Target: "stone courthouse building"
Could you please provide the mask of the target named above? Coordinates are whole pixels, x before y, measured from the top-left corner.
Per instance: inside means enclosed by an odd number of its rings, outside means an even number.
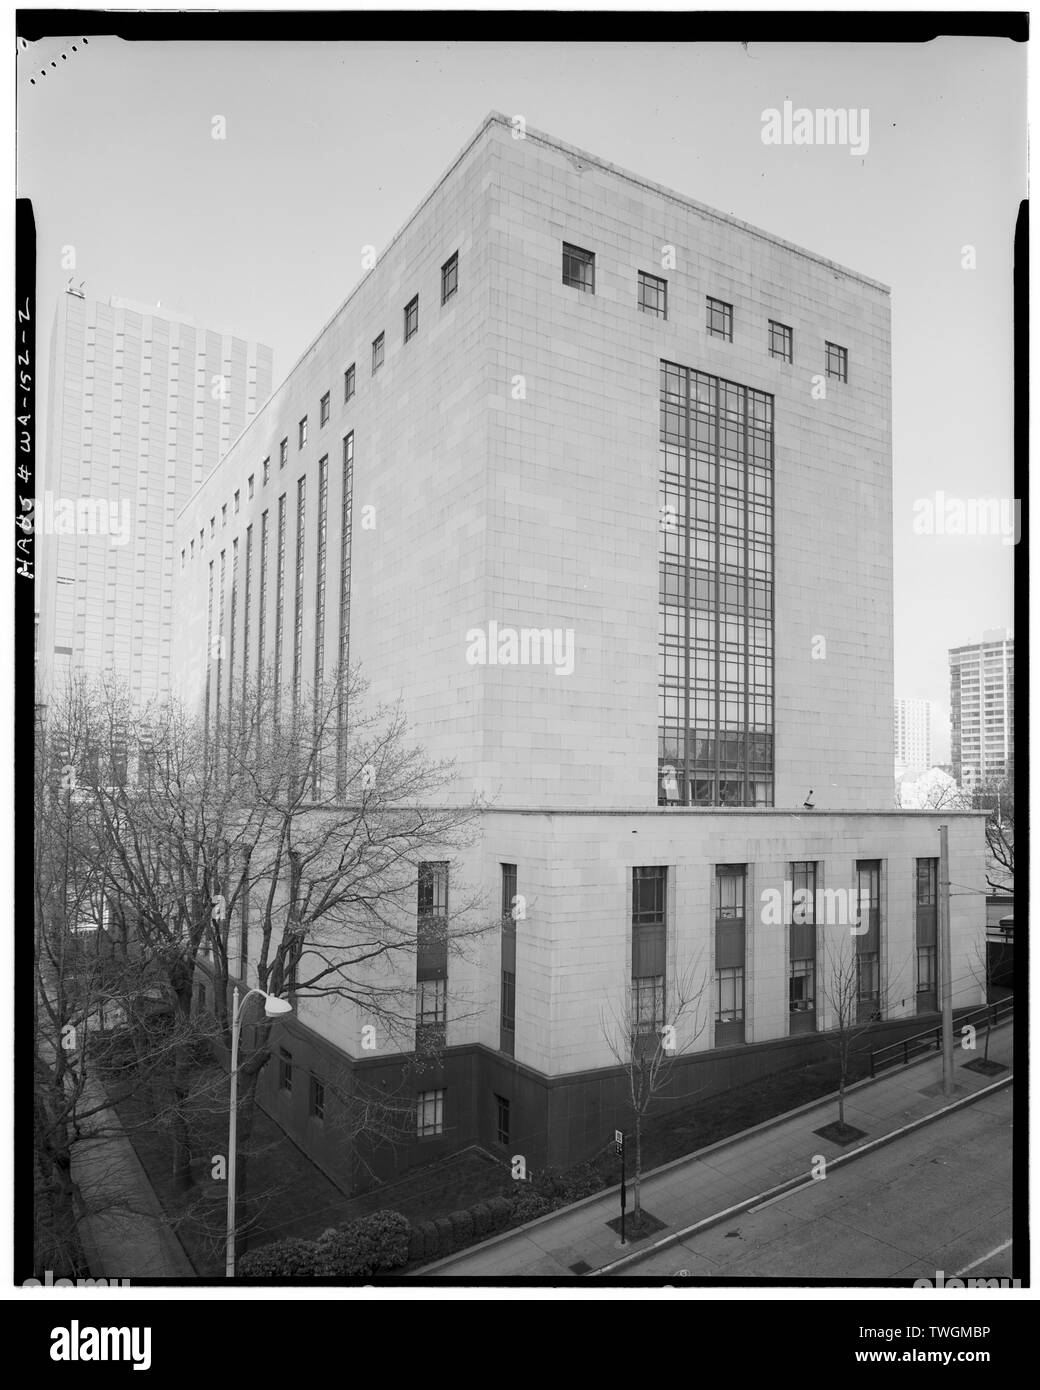
[[[462,886],[482,893],[493,927],[476,947],[411,981],[420,1022],[445,1025],[444,1060],[416,1081],[414,1135],[375,1161],[384,1178],[469,1144],[561,1166],[598,1153],[625,1121],[624,1076],[607,1042],[612,1020],[631,1008],[641,1029],[675,1028],[672,1098],[711,1092],[823,1056],[834,1017],[829,960],[847,949],[854,957],[860,1018],[875,1018],[882,1043],[936,1007],[939,822],[949,824],[951,879],[983,886],[983,821],[975,814],[893,809],[893,603],[890,296],[885,286],[493,112],[182,511],[178,531],[180,658],[187,693],[202,698],[206,639],[220,625],[235,552],[237,653],[250,624],[250,664],[360,664],[372,702],[401,700],[415,740],[457,766],[452,799],[490,798],[474,848],[416,873],[416,914],[449,911]],[[407,1055],[364,1051],[361,1014],[346,1004],[302,1000],[281,1034],[280,1065],[266,1068],[266,1103],[313,1158],[347,1184],[365,1180],[324,1099],[330,1070],[397,1085]],[[955,1006],[981,999],[971,964],[985,925],[974,895],[951,898]],[[676,1018],[677,987],[695,979],[695,1003]]]

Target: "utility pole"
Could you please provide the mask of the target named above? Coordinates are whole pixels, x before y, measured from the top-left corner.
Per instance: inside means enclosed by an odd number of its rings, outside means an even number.
[[[940,846],[938,884],[938,911],[942,1033],[942,1072],[944,1097],[950,1098],[954,1095],[953,1051],[952,983],[948,848],[948,826],[942,824],[939,828]]]

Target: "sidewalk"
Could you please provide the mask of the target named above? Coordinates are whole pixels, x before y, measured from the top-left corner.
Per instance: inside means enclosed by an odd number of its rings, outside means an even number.
[[[733,1214],[733,1209],[751,1206],[782,1185],[809,1179],[813,1155],[823,1155],[829,1164],[950,1106],[1011,1078],[1013,1027],[1008,1022],[993,1030],[988,1058],[1009,1068],[995,1077],[965,1070],[964,1063],[982,1056],[985,1034],[980,1030],[976,1052],[963,1052],[955,1031],[955,1095],[948,1101],[941,1093],[941,1057],[936,1053],[857,1085],[846,1092],[846,1122],[866,1132],[864,1138],[842,1148],[812,1132],[837,1119],[837,1098],[816,1102],[658,1169],[643,1177],[641,1199],[644,1210],[666,1223],[666,1229],[622,1248],[618,1236],[604,1224],[621,1213],[617,1187],[421,1269],[421,1275],[574,1277],[575,1273],[597,1272],[629,1255],[640,1255],[694,1224]],[[581,1261],[590,1268],[573,1270]]]
[[[107,1107],[80,1121],[81,1138],[72,1145],[72,1176],[86,1209],[78,1228],[92,1277],[130,1280],[143,1278],[194,1279],[195,1272],[176,1236],[165,1221],[161,1205],[129,1139],[124,1135],[117,1113]],[[82,1109],[104,1104],[108,1096],[92,1079],[84,1088]]]

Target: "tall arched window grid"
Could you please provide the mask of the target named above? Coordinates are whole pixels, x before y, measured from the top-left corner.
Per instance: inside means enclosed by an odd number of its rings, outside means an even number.
[[[771,805],[773,801],[773,487],[774,431],[772,396],[677,364],[662,361],[660,450],[659,803],[695,805]]]
[[[283,666],[283,656],[285,579],[286,525],[286,495],[282,494],[278,500],[278,511],[276,553],[276,578],[274,680],[273,696],[274,716],[276,723],[279,715]]]
[[[314,695],[315,734],[318,734],[318,720],[324,717],[324,704],[322,692],[324,677],[324,655],[326,596],[328,482],[328,455],[319,460],[315,611]],[[316,738],[313,764],[312,795],[316,800],[321,790],[322,756],[323,750],[319,751]]]
[[[298,707],[302,682],[305,539],[306,509],[306,477],[302,476],[298,479],[297,492],[296,539],[296,559],[294,605],[293,696],[294,709]]]
[[[352,430],[343,440],[343,466],[341,533],[340,614],[338,644],[339,689],[337,719],[337,792],[341,797],[345,794],[346,772],[347,724],[348,714],[346,696],[349,660],[351,554],[352,540],[352,502],[354,447],[354,434]]]

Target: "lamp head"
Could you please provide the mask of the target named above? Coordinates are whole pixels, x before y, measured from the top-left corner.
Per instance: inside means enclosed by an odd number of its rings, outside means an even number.
[[[290,1002],[272,994],[266,994],[264,1008],[266,1017],[272,1018],[291,1013],[293,1007]]]

